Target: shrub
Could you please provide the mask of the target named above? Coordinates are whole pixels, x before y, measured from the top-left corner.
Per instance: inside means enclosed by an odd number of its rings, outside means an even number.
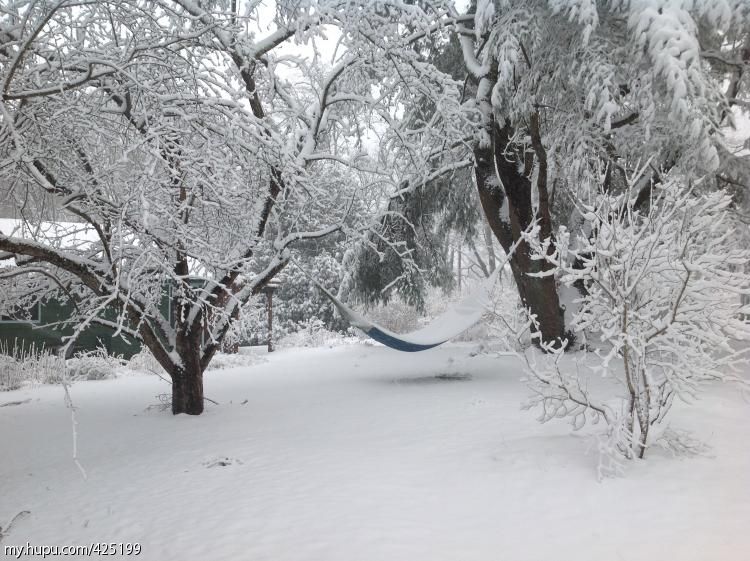
[[[571,326],[585,344],[587,335],[597,337],[598,372],[620,383],[626,398],[596,399],[573,369],[560,367],[561,350],[551,348],[546,367],[531,366],[529,380],[535,392],[533,403],[542,409],[542,420],[570,416],[578,428],[589,417],[604,419],[609,428],[602,448],[626,458],[643,457],[654,440],[651,433],[662,433],[662,440],[681,433],[656,428],[663,424],[676,398],[689,402],[706,384],[717,381],[740,381],[747,347],[739,342],[750,340],[750,325],[739,296],[750,291],[750,277],[745,271],[750,253],[736,242],[729,208],[732,199],[722,192],[698,194],[693,187],[670,180],[654,189],[649,211],[640,214],[633,208],[635,197],[632,190],[619,195],[601,194],[595,204],[583,208],[594,233],[581,239],[576,250],[567,250],[569,237],[562,231],[555,254],[548,258],[557,265],[566,284],[584,281],[587,294],[580,299],[581,307],[572,319]],[[687,440],[682,436],[672,447],[681,449]],[[577,259],[579,267],[565,265]],[[538,255],[548,255],[543,247]]]
[[[12,346],[0,342],[0,391],[8,391],[20,388],[27,383],[52,383],[59,378],[65,367],[65,361],[44,347],[38,348],[33,344],[27,346],[23,340],[16,340]]]

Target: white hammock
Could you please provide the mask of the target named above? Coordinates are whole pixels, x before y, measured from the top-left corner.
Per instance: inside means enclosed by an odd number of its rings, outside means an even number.
[[[480,321],[488,306],[490,299],[490,291],[502,267],[497,268],[486,280],[478,285],[469,295],[434,319],[427,326],[406,334],[397,334],[365,318],[342,302],[297,265],[319,288],[332,302],[343,318],[353,326],[360,329],[373,339],[393,349],[408,352],[418,352],[438,346],[466,331]]]

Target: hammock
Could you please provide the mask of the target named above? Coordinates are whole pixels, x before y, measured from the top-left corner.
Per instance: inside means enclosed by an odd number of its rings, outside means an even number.
[[[353,326],[358,328],[373,339],[392,349],[407,352],[419,352],[438,346],[459,335],[473,326],[481,319],[487,307],[489,300],[489,292],[501,267],[497,268],[489,278],[457,304],[437,317],[426,326],[420,329],[407,334],[397,334],[368,320],[342,302],[312,277],[299,267],[318,287],[331,301],[343,318]]]

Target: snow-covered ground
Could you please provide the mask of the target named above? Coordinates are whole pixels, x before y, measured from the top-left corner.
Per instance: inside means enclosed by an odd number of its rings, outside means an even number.
[[[667,560],[738,561],[750,559],[750,404],[735,388],[716,387],[690,409],[677,407],[672,426],[690,430],[713,447],[707,456],[679,459],[654,449],[647,460],[632,463],[623,477],[597,481],[597,457],[585,432],[572,435],[567,423],[538,424],[533,414],[518,409],[527,394],[516,358],[471,356],[471,346],[449,346],[418,354],[403,354],[380,347],[353,345],[340,348],[279,351],[263,364],[207,373],[206,395],[219,402],[199,417],[176,416],[149,406],[167,387],[160,379],[147,375],[75,384],[71,391],[78,410],[78,452],[89,479],[84,480],[71,459],[71,426],[60,387],[36,387],[0,394],[0,525],[22,510],[31,511],[3,540],[4,545],[78,545],[93,542],[140,542],[142,560],[255,560],[378,561]]]

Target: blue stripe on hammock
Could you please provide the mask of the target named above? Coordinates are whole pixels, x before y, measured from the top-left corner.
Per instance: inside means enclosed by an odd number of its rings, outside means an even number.
[[[443,344],[445,341],[432,344],[418,344],[405,341],[392,336],[382,331],[376,327],[373,327],[365,331],[368,336],[388,347],[397,350],[407,352],[417,352],[426,350]]]

